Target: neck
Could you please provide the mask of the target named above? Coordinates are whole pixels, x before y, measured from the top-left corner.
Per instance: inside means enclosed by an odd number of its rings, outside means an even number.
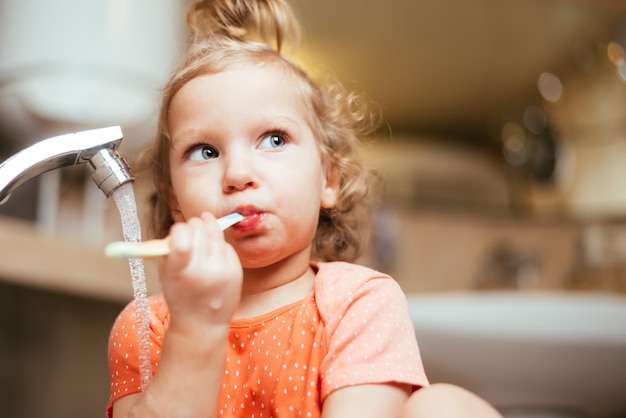
[[[241,299],[234,319],[257,316],[302,299],[308,295],[313,289],[315,274],[310,266],[310,248],[300,252],[269,266],[258,268],[244,269],[244,275]]]

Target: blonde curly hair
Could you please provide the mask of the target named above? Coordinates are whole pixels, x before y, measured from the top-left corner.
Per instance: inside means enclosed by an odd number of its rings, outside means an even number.
[[[317,84],[296,64],[279,52],[287,35],[298,37],[297,22],[284,0],[227,0],[192,2],[187,16],[189,25],[193,33],[193,40],[182,61],[164,88],[160,114],[157,140],[149,159],[156,191],[151,199],[152,231],[157,238],[166,236],[174,222],[170,206],[172,192],[169,164],[170,141],[168,119],[170,103],[180,88],[192,79],[201,75],[214,74],[242,65],[273,66],[295,80],[308,115],[308,122],[318,144],[324,173],[340,180],[336,206],[331,209],[320,208],[319,221],[313,245],[313,258],[324,261],[354,261],[361,253],[368,234],[372,206],[376,198],[380,182],[377,173],[364,165],[359,155],[360,138],[372,132],[378,124],[380,113],[372,110],[364,96],[346,91],[339,83],[333,82],[323,88]],[[257,40],[265,38],[273,33],[274,46]]]

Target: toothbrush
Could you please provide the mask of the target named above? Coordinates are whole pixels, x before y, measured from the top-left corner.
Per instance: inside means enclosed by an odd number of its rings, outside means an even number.
[[[113,258],[124,258],[128,257],[149,258],[157,257],[166,255],[170,253],[169,241],[166,237],[165,239],[157,239],[140,242],[133,242],[119,241],[108,244],[105,249],[105,256]],[[232,213],[217,219],[219,227],[224,230],[246,218],[239,213]]]

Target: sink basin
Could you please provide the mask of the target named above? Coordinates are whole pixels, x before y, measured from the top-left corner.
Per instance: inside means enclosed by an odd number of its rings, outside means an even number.
[[[432,293],[407,295],[413,321],[426,370],[431,382],[443,382],[454,383],[473,391],[489,401],[503,412],[524,409],[537,412],[516,416],[616,418],[626,416],[626,297],[601,293],[537,293],[496,291],[473,293]],[[544,411],[562,411],[551,416]]]

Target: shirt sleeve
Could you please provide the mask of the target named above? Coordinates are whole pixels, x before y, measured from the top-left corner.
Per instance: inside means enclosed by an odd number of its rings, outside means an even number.
[[[328,312],[325,331],[328,351],[320,367],[322,378],[322,399],[338,388],[360,384],[387,383],[393,382],[410,384],[415,388],[429,385],[424,371],[405,295],[395,280],[387,276],[364,279],[357,279],[358,286],[350,287],[355,279],[346,277],[342,280],[338,280],[324,292],[326,298],[338,301],[328,303],[335,308]]]
[[[112,410],[113,402],[120,398],[130,394],[141,392],[141,377],[139,363],[139,342],[137,330],[137,317],[135,303],[131,301],[118,316],[111,330],[108,349],[110,378],[111,382],[110,395],[106,411],[108,417],[112,417]],[[150,315],[149,320],[150,326],[151,367],[153,375],[157,368],[161,350],[162,342],[169,323],[169,316],[167,308],[161,294],[149,297]]]

